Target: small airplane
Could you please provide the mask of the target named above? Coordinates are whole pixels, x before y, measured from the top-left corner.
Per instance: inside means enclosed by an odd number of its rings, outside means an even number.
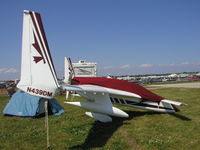
[[[168,100],[152,92],[141,86],[131,82],[116,79],[99,77],[75,77],[73,66],[70,58],[65,58],[65,79],[64,81],[71,85],[64,85],[63,88],[67,90],[67,94],[66,98],[68,98],[70,91],[75,92],[88,101],[80,102],[65,102],[65,103],[77,106],[82,107],[91,111],[92,112],[86,112],[85,114],[93,118],[102,122],[112,122],[112,118],[109,116],[124,117],[130,117],[127,113],[111,105],[114,104],[118,104],[124,106],[139,108],[153,111],[169,113],[174,113],[180,110],[174,106],[176,105],[181,106],[186,104],[179,102]]]
[[[32,11],[24,10],[23,17],[22,51],[21,70],[21,77],[20,81],[17,85],[18,88],[27,93],[33,95],[50,99],[50,98],[54,97],[56,90],[60,87],[62,87],[69,92],[69,91],[73,91],[77,93],[81,96],[87,99],[87,101],[81,102],[66,102],[66,103],[82,107],[91,111],[85,114],[93,118],[102,122],[111,122],[112,118],[109,116],[126,117],[130,117],[127,113],[113,106],[112,104],[120,104],[120,105],[133,107],[162,112],[171,113],[179,111],[174,105],[187,105],[180,102],[171,101],[164,98],[155,94],[141,86],[127,81],[120,80],[108,78],[94,77],[74,77],[74,70],[70,59],[67,59],[65,63],[67,69],[65,73],[65,82],[69,84],[60,86],[58,82],[56,72],[53,63],[43,26],[41,17],[39,13]]]

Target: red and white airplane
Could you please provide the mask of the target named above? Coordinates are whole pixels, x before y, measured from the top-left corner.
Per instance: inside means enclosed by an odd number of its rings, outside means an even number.
[[[75,91],[81,96],[88,100],[84,102],[66,102],[70,104],[85,108],[92,112],[86,112],[86,116],[87,115],[98,120],[102,122],[109,122],[113,119],[109,116],[126,117],[130,116],[127,113],[113,106],[112,103],[127,106],[139,108],[161,112],[172,113],[179,110],[173,105],[186,105],[179,102],[168,100],[149,91],[143,87],[139,85],[126,81],[114,79],[94,77],[92,78],[83,77],[85,78],[76,77],[72,78],[74,73],[72,64],[69,58],[66,62],[66,66],[67,70],[65,74],[65,81],[69,84],[61,86],[68,91]],[[39,13],[34,12],[25,10],[23,14],[23,26],[22,49],[21,78],[17,86],[20,89],[29,94],[38,96],[46,98],[52,98],[57,90],[60,86],[58,83],[56,74],[50,52],[42,23],[41,17]]]
[[[154,111],[160,112],[173,113],[179,111],[175,106],[176,105],[180,106],[181,105],[187,105],[180,102],[173,101],[165,99],[165,98],[153,93],[145,88],[141,86],[134,83],[122,80],[114,79],[110,78],[94,77],[74,77],[74,70],[70,58],[65,58],[65,82],[72,85],[65,85],[64,88],[68,91],[73,91],[77,93],[82,97],[83,97],[88,101],[80,102],[66,102],[64,103],[75,105],[89,110],[92,112],[86,112],[85,114],[102,122],[109,122],[113,119],[109,116],[126,117],[130,117],[127,113],[111,105],[116,104],[132,107],[139,108]]]

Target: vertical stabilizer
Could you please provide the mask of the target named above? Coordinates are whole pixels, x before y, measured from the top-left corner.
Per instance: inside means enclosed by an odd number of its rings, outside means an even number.
[[[21,70],[21,77],[20,81],[17,86],[20,89],[32,95],[34,95],[47,98],[52,98],[54,95],[56,90],[59,86],[54,66],[52,60],[46,37],[45,34],[40,14],[32,11],[29,11],[25,10],[23,14],[23,26],[22,45],[22,49]]]
[[[70,58],[65,57],[65,65],[64,72],[65,70],[64,75],[64,82],[68,84],[71,84],[71,80],[75,75],[74,69]]]

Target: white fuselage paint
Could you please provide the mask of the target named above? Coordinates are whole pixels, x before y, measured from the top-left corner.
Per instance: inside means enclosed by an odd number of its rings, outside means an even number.
[[[174,112],[176,112],[172,106],[171,104],[162,102],[143,101],[142,100],[140,96],[136,94],[128,92],[118,90],[114,89],[106,88],[107,92],[108,90],[110,101],[111,99],[111,103],[116,104],[118,104],[124,106],[132,107],[137,108],[154,111],[161,112],[169,113]],[[92,92],[94,93],[88,92],[77,92],[79,95],[90,101],[94,101],[93,100],[96,94],[101,94],[99,93]],[[105,93],[101,93],[103,95]]]

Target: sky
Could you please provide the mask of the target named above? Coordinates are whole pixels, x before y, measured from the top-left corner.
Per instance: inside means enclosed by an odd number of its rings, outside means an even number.
[[[188,72],[194,71],[200,72],[200,0],[59,0],[55,1],[45,0],[0,0],[0,57],[0,80],[16,79],[20,79],[21,56],[22,28],[23,10],[30,10],[38,12],[41,14],[48,42],[58,77],[62,79],[64,72],[64,57],[71,57],[73,63],[83,59],[88,62],[97,62],[98,72],[98,76],[104,76],[108,74],[115,75],[126,75],[149,74]]]

